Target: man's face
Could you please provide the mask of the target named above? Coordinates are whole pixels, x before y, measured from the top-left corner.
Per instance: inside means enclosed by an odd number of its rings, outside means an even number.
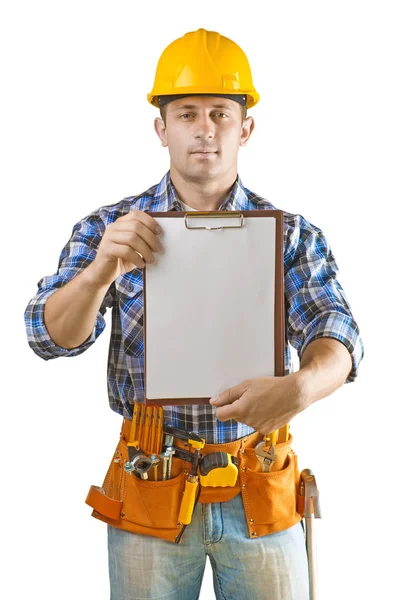
[[[223,179],[229,176],[236,177],[238,148],[245,145],[253,128],[253,120],[249,116],[242,122],[242,113],[240,105],[234,101],[220,97],[202,96],[188,96],[169,103],[166,107],[166,124],[160,119],[156,119],[155,127],[163,146],[168,146],[171,162],[171,174],[175,170],[185,179],[200,183],[215,180]]]

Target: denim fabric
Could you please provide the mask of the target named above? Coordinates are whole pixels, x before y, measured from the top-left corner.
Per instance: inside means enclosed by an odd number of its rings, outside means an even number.
[[[304,534],[301,522],[283,531],[258,538],[249,539],[241,493],[229,502],[208,504],[196,504],[191,523],[185,530],[180,545],[149,536],[134,534],[108,526],[108,541],[111,600],[167,600],[198,600],[208,554],[213,572],[213,582],[216,600],[309,600],[308,567]]]

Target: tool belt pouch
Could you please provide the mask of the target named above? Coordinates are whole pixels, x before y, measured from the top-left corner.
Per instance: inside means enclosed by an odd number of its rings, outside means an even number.
[[[124,466],[128,458],[128,446],[130,421],[124,420],[120,438],[105,478],[102,487],[91,486],[86,501],[93,509],[92,516],[117,528],[134,533],[153,536],[173,542],[184,526],[178,523],[178,517],[185,486],[185,481],[191,465],[189,462],[176,458],[172,462],[171,479],[161,480],[160,469],[158,474],[159,480],[155,481],[139,479],[135,474],[126,472]]]
[[[156,481],[140,479],[133,474],[125,471],[124,465],[128,458],[128,444],[130,429],[130,421],[124,419],[119,441],[105,477],[102,487],[91,486],[85,502],[93,508],[92,516],[115,527],[134,533],[148,535],[175,542],[184,526],[178,522],[179,512],[184,492],[187,475],[191,469],[191,463],[177,457],[173,458],[171,479]],[[292,435],[287,442],[275,445],[276,459],[269,473],[262,472],[261,466],[255,453],[255,447],[263,438],[263,434],[255,433],[230,443],[222,444],[206,444],[200,453],[207,454],[217,451],[224,451],[238,458],[238,477],[235,485],[228,487],[201,487],[198,502],[203,503],[226,502],[241,493],[250,538],[255,538],[290,527],[301,520],[301,515],[296,512],[296,498],[299,481],[299,474],[296,455],[291,449]],[[181,440],[176,440],[176,446],[183,447]]]
[[[300,521],[302,517],[297,511],[296,503],[300,477],[299,473],[297,456],[291,447],[292,441],[292,434],[287,441],[275,445],[276,459],[272,465],[270,472],[263,472],[254,447],[263,440],[263,436],[257,433],[258,437],[252,447],[243,447],[239,453],[239,474],[241,491],[249,534],[250,538],[256,538],[291,527]]]

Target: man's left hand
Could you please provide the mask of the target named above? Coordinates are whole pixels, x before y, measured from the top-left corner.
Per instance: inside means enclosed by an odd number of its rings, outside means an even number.
[[[263,377],[246,380],[210,399],[210,405],[217,407],[216,416],[221,421],[233,419],[243,423],[265,435],[289,423],[294,416],[316,401],[331,394],[343,384],[348,376],[352,367],[352,362],[350,354],[345,345],[336,339],[326,338],[319,338],[310,342],[303,352],[300,364],[300,370],[282,377]]]
[[[245,424],[265,435],[289,423],[292,418],[305,407],[301,401],[301,390],[295,373],[282,377],[263,377],[247,380],[234,387],[230,388],[210,399],[210,405],[217,407],[216,416],[221,422],[233,419]]]

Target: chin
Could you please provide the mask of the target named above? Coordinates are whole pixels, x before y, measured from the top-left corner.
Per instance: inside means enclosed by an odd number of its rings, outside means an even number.
[[[204,183],[214,179],[218,177],[219,173],[214,171],[206,171],[200,172],[196,171],[198,172],[192,172],[187,174],[187,177],[193,181],[195,181],[199,183]]]
[[[223,172],[219,165],[213,165],[205,163],[199,165],[194,169],[188,169],[195,177],[197,175],[201,177],[210,177],[214,178]]]

